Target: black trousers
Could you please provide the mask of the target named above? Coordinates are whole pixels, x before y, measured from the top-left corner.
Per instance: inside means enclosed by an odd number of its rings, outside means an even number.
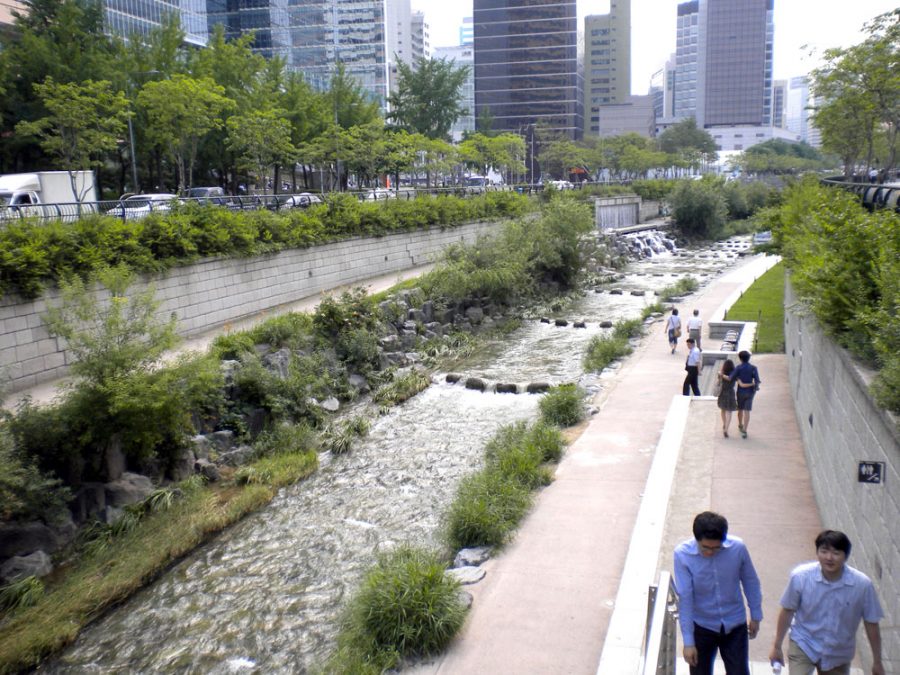
[[[699,366],[686,366],[687,374],[684,381],[683,388],[683,395],[687,396],[692,391],[695,396],[700,396],[700,392],[698,380],[699,374]]]
[[[750,675],[749,666],[749,640],[747,624],[742,624],[726,633],[723,626],[718,632],[709,630],[694,623],[694,637],[698,655],[698,665],[690,668],[690,675],[712,675],[714,663],[717,651],[721,656],[727,675]]]

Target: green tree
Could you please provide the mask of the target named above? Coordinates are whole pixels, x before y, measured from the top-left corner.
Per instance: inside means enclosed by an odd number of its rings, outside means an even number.
[[[130,297],[127,294],[135,279],[134,274],[123,267],[103,269],[97,273],[97,280],[110,292],[109,304],[99,305],[85,282],[77,277],[61,283],[62,299],[60,305],[48,309],[46,323],[51,333],[65,339],[68,350],[77,358],[72,367],[72,373],[94,384],[103,384],[131,372],[149,369],[165,351],[175,344],[175,318],[162,323],[155,314],[159,304],[153,297],[152,288]]]
[[[222,128],[223,122],[221,115],[234,107],[234,101],[225,97],[225,89],[208,78],[196,79],[176,74],[172,79],[146,83],[138,95],[138,105],[146,111],[148,120],[147,136],[151,143],[169,156],[177,166],[180,192],[191,187],[193,172],[198,146],[204,135],[212,130]]]
[[[79,203],[83,201],[92,185],[78,182],[75,171],[100,167],[106,154],[116,148],[118,140],[125,131],[127,116],[127,100],[122,92],[113,92],[109,82],[88,80],[83,83],[58,83],[49,78],[43,83],[34,86],[49,115],[33,122],[23,121],[16,125],[17,132],[37,137],[42,148],[47,154],[58,158],[62,168],[68,171],[73,193]]]
[[[703,163],[715,162],[717,155],[716,144],[711,135],[703,129],[698,128],[694,118],[688,118],[668,128],[661,133],[658,139],[659,149],[666,153],[680,158],[686,165],[696,169]]]
[[[850,175],[861,158],[869,167],[874,163],[877,145],[882,140],[885,146],[885,156],[880,158],[883,168],[889,170],[897,164],[897,138],[900,119],[900,8],[877,17],[864,27],[869,35],[862,43],[846,49],[833,49],[825,51],[825,64],[811,73],[811,90],[815,94],[816,104],[812,115],[814,124],[822,133],[823,147],[840,155],[844,163],[845,174]]]
[[[398,91],[388,97],[391,108],[389,118],[402,128],[428,137],[448,140],[451,127],[461,115],[467,114],[467,110],[461,105],[460,91],[469,73],[469,67],[458,67],[444,59],[428,59],[419,57],[411,67],[402,61],[398,61]]]
[[[545,178],[551,177],[562,180],[567,179],[571,168],[582,166],[585,162],[585,154],[584,149],[578,146],[575,142],[568,139],[561,138],[542,144],[539,157]]]
[[[233,116],[227,120],[227,141],[229,149],[235,153],[238,159],[238,167],[254,172],[259,181],[258,185],[265,189],[269,177],[268,168],[293,161],[298,151],[291,142],[291,126],[281,110],[268,110],[242,115]]]
[[[0,128],[11,130],[19,121],[35,121],[47,115],[47,110],[35,92],[34,85],[45,81],[48,77],[59,83],[112,80],[117,66],[115,40],[104,33],[102,4],[93,0],[27,0],[23,11],[16,13],[14,28],[0,39],[0,75],[4,76],[3,88],[5,93],[0,99]],[[3,133],[0,137],[0,172],[13,165],[46,169],[47,163],[35,137]]]
[[[330,109],[330,116],[334,123],[344,129],[363,125],[381,118],[378,102],[372,99],[359,83],[346,68],[342,62],[338,62],[326,96],[328,100]]]

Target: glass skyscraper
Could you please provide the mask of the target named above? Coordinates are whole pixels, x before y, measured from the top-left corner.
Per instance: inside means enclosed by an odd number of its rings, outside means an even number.
[[[582,137],[583,123],[582,76],[579,71],[578,52],[576,0],[474,0],[475,117],[489,112],[496,130],[519,132],[528,125],[538,124],[574,139]]]
[[[180,16],[181,25],[185,32],[185,42],[198,46],[206,46],[208,39],[208,30],[206,8],[206,0],[106,0],[104,7],[106,30],[110,33],[128,38],[132,35],[147,36],[153,29],[158,28],[166,15],[175,13]]]

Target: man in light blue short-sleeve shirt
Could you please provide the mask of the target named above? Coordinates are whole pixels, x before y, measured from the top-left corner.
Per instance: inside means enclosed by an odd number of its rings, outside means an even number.
[[[827,530],[819,534],[816,540],[817,561],[800,565],[793,570],[780,602],[782,608],[778,617],[775,642],[769,657],[771,661],[785,663],[781,645],[790,625],[790,642],[788,654],[791,675],[808,675],[815,670],[820,674],[847,675],[856,650],[856,632],[861,619],[873,653],[872,675],[884,675],[879,624],[883,614],[872,582],[866,575],[845,564],[851,548],[849,538],[842,532]]]

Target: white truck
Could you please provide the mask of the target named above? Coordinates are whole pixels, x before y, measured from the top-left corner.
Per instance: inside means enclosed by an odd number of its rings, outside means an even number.
[[[43,171],[31,173],[9,174],[0,176],[0,220],[5,220],[36,216],[42,218],[72,220],[77,219],[83,213],[96,211],[97,195],[93,170],[71,172],[65,171]]]

